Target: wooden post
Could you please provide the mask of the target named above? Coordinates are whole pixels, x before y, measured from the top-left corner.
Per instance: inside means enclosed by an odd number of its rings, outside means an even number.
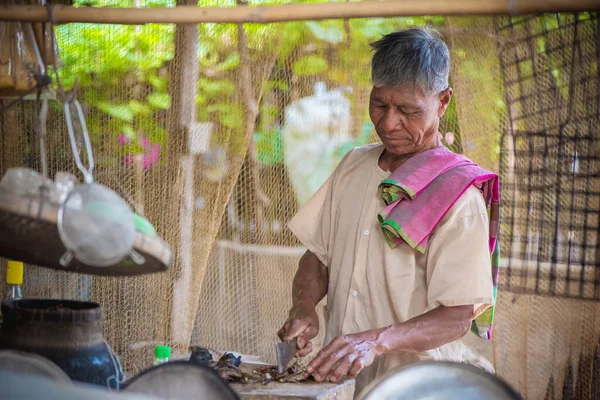
[[[199,63],[197,59],[198,33],[197,25],[177,25],[175,36],[175,55],[170,73],[171,85],[171,107],[169,117],[169,130],[167,140],[167,160],[170,165],[169,177],[180,182],[178,189],[173,195],[168,206],[174,208],[170,215],[176,218],[174,225],[172,246],[179,246],[179,254],[177,258],[175,283],[173,287],[172,319],[171,336],[175,343],[188,344],[193,327],[194,318],[189,313],[189,298],[192,290],[193,246],[192,240],[193,234],[192,216],[193,208],[194,176],[194,157],[189,155],[189,129],[196,120],[196,93],[199,74]],[[193,0],[182,0],[182,4],[189,5],[197,3]]]

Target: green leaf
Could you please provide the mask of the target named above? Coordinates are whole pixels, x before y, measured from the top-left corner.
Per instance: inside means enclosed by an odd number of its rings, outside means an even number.
[[[216,81],[205,79],[200,79],[199,84],[199,93],[203,95],[221,97],[229,96],[234,94],[236,90],[236,84],[232,80],[228,79],[224,79]]]
[[[308,55],[297,60],[292,66],[292,70],[295,75],[315,75],[323,73],[328,69],[328,64],[326,60],[322,57],[317,55]]]
[[[242,110],[238,107],[230,107],[226,113],[222,115],[220,119],[222,124],[227,127],[231,129],[241,129],[243,122],[243,114]]]
[[[240,57],[238,53],[233,53],[235,54],[232,54],[224,61],[215,68],[216,71],[224,71],[234,69],[238,67],[239,65]]]
[[[167,78],[165,77],[160,77],[155,75],[151,75],[149,76],[148,77],[148,82],[156,89],[160,91],[166,91],[167,87]]]
[[[231,108],[229,104],[225,103],[222,103],[218,104],[213,104],[206,107],[206,111],[211,113],[214,112],[226,112]]]
[[[122,133],[126,134],[127,136],[131,138],[135,136],[135,132],[133,126],[129,124],[124,124],[121,129]]]
[[[170,96],[166,93],[159,93],[155,92],[149,95],[148,94],[147,100],[149,104],[156,108],[163,109],[169,109],[171,105],[171,101]]]
[[[267,90],[271,90],[276,88],[281,90],[284,91],[288,91],[289,89],[287,82],[278,80],[273,80],[275,81],[270,81],[266,83],[265,89]]]
[[[345,39],[345,33],[342,21],[331,21],[321,22],[311,21],[307,21],[306,24],[307,26],[316,38],[327,42],[335,44],[343,42]]]
[[[538,39],[538,52],[542,53],[546,52],[546,39],[545,37],[541,37],[539,38]]]
[[[128,105],[124,104],[112,104],[103,102],[96,105],[100,110],[116,118],[129,122],[133,122],[134,112],[130,109]]]
[[[132,100],[129,102],[129,106],[133,113],[135,114],[148,115],[152,113],[152,109],[147,105],[142,103],[135,100]]]

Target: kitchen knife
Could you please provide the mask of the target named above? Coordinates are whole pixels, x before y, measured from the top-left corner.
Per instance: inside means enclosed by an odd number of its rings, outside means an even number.
[[[292,341],[288,342],[280,342],[276,343],[276,349],[278,369],[278,373],[283,373],[287,368],[291,360],[295,357],[295,354],[298,350],[296,337]]]

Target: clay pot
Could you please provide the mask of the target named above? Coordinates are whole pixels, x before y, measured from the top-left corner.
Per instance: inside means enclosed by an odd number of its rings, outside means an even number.
[[[117,358],[103,339],[101,322],[102,312],[98,304],[89,302],[40,299],[25,299],[2,304],[3,325],[0,341],[0,348],[24,351],[40,355],[50,360],[60,367],[72,380],[98,385],[118,390],[124,377]]]

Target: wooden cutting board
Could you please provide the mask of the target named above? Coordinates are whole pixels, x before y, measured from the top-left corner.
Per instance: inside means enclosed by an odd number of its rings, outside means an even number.
[[[272,382],[267,385],[259,384],[232,384],[231,387],[239,395],[242,400],[261,400],[274,399],[297,400],[352,400],[354,396],[354,390],[355,384],[354,380],[347,379],[338,383],[318,383],[311,381],[296,383],[286,383]],[[250,372],[260,366],[256,365],[242,363],[241,370]]]

